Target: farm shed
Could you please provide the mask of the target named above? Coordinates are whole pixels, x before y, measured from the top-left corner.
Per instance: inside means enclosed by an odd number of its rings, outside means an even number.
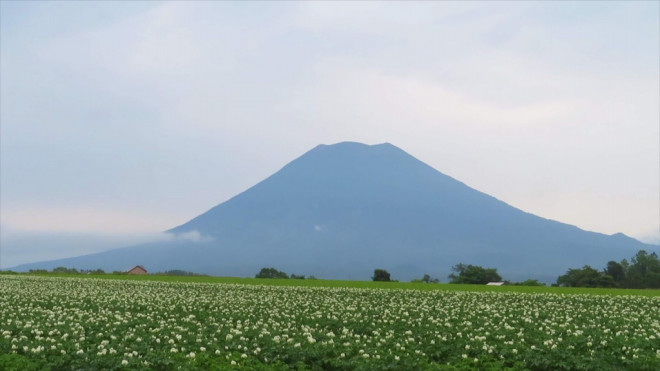
[[[147,270],[143,267],[140,265],[138,265],[127,271],[128,274],[140,275],[147,274]]]

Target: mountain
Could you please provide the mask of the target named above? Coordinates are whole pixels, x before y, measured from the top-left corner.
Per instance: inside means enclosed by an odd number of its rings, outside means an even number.
[[[534,278],[549,282],[570,268],[588,264],[601,268],[609,261],[632,257],[639,249],[658,250],[658,246],[645,244],[619,233],[611,236],[582,230],[577,227],[529,214],[470,187],[434,169],[391,144],[368,145],[350,142],[331,145],[319,145],[258,184],[186,223],[166,232],[176,237],[169,241],[138,245],[79,257],[19,266],[19,270],[62,266],[90,269],[120,270],[140,264],[153,271],[176,269],[226,276],[253,276],[263,267],[272,266],[287,272],[326,278],[368,279],[375,268],[387,269],[394,279],[407,280],[420,277],[426,273],[444,280],[452,266],[460,262],[497,268],[505,279],[518,280]]]

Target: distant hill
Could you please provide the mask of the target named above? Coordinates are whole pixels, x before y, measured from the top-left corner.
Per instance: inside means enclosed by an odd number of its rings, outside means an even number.
[[[201,237],[140,245],[72,258],[22,265],[14,269],[24,270],[60,266],[111,271],[140,264],[153,272],[177,269],[224,276],[253,276],[263,267],[275,267],[286,272],[326,278],[369,279],[375,267],[387,269],[394,279],[409,280],[427,273],[445,280],[452,266],[460,262],[498,268],[504,279],[517,280],[529,278],[551,281],[571,267],[580,267],[586,263],[601,269],[608,261],[631,257],[639,250],[658,251],[658,246],[644,244],[623,234],[607,235],[582,230],[574,226],[546,219],[527,213],[474,189],[434,169],[391,144],[369,145],[349,142],[330,145],[319,145],[258,184],[186,223],[167,231],[175,235]]]

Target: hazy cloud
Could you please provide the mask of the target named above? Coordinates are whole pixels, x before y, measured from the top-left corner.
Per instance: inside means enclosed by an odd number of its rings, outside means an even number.
[[[165,235],[167,240],[179,240],[195,242],[209,242],[215,239],[211,236],[206,234],[202,234],[196,230],[189,231],[178,233],[167,232]]]
[[[659,234],[660,108],[660,65],[658,2],[338,2],[294,2],[283,4],[256,2],[1,2],[1,102],[0,176],[2,223],[23,230],[99,234],[158,233],[180,224],[253,185],[315,145],[347,140],[393,143],[441,171],[524,210],[603,233],[622,232],[640,238]]]
[[[26,263],[65,258],[95,253],[118,248],[144,243],[162,241],[168,238],[161,233],[117,233],[42,231],[25,231],[12,228],[4,224],[0,224],[0,270]]]

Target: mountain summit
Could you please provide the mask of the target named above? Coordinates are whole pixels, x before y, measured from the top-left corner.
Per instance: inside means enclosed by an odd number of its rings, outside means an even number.
[[[139,263],[153,271],[179,269],[225,276],[252,276],[262,267],[273,266],[286,272],[328,278],[368,279],[374,268],[385,268],[398,280],[418,278],[427,273],[444,279],[452,266],[460,262],[498,268],[503,277],[514,280],[530,278],[552,281],[568,268],[591,264],[599,268],[607,262],[633,256],[640,248],[649,250],[658,248],[621,235],[608,236],[532,215],[478,191],[434,169],[391,144],[368,145],[344,141],[333,145],[319,145],[258,184],[186,223],[167,231],[178,236],[202,236],[194,239],[176,238],[171,241],[134,246],[80,257],[25,265],[17,268],[49,268],[60,265],[79,268],[121,269]]]

